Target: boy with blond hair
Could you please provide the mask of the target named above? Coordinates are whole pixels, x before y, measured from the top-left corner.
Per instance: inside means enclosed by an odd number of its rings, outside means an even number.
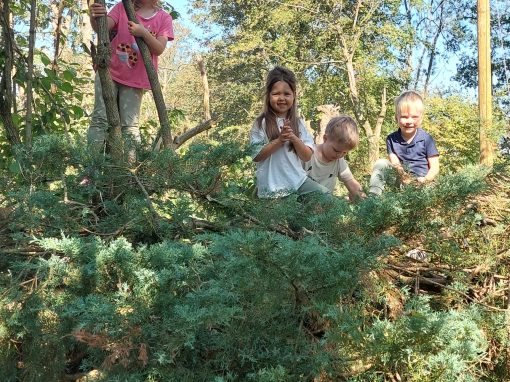
[[[333,117],[327,125],[323,139],[323,143],[316,146],[311,159],[302,165],[310,178],[324,187],[330,193],[334,191],[337,183],[337,178],[345,185],[349,193],[349,198],[352,202],[358,198],[364,198],[365,196],[360,185],[351,172],[347,162],[344,157],[359,144],[359,134],[356,122],[351,117],[344,115]]]
[[[408,173],[419,183],[431,182],[439,173],[439,154],[433,138],[421,128],[424,114],[424,102],[420,94],[415,91],[404,91],[395,101],[396,119],[399,129],[387,136],[386,143],[389,160],[381,159],[376,162],[370,181],[370,194],[381,195],[385,184],[385,173],[388,168],[394,168],[400,176],[403,183],[409,183]]]

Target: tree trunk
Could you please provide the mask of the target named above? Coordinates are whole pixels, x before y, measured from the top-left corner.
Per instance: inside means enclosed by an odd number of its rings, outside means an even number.
[[[109,36],[107,28],[107,16],[97,18],[98,32],[98,43],[96,59],[96,63],[101,83],[102,94],[105,105],[108,123],[108,143],[114,163],[123,164],[123,145],[118,105],[114,95],[114,85],[109,70],[111,55]],[[105,0],[96,0],[95,3],[105,4]]]
[[[37,5],[36,0],[31,0],[30,21],[29,37],[28,58],[27,76],[26,95],[26,107],[25,130],[25,143],[27,147],[31,147],[32,143],[32,102],[33,72],[34,50],[35,45],[36,29],[36,15]]]
[[[199,56],[197,60],[201,76],[203,87],[203,102],[204,120],[208,120],[211,119],[210,104],[210,96],[208,80],[204,61],[202,56]]]
[[[353,108],[355,118],[359,126],[363,126],[362,127],[368,140],[368,148],[369,154],[367,167],[367,171],[371,172],[376,160],[379,158],[379,143],[381,128],[386,112],[386,88],[383,89],[382,99],[381,102],[382,102],[375,127],[373,129],[368,119],[362,113],[363,106],[359,98],[359,94],[357,86],[356,74],[353,62],[353,54],[348,51],[346,40],[342,37],[341,37],[343,53],[348,76],[351,103]]]
[[[0,82],[0,116],[6,131],[6,137],[11,146],[21,143],[19,132],[14,123],[12,117],[12,107],[13,103],[12,82],[13,54],[13,42],[14,36],[11,24],[9,1],[4,0],[2,8],[2,37],[4,44],[4,49],[5,59],[2,74],[2,78]]]
[[[92,42],[93,38],[93,30],[90,22],[90,18],[88,16],[88,0],[81,0],[80,2],[81,16],[82,14],[80,29],[80,45],[84,45],[88,47],[91,42]]]
[[[385,86],[381,96],[381,102],[379,114],[374,128],[373,135],[369,139],[369,171],[372,171],[373,166],[379,158],[380,138],[382,126],[386,115],[387,109],[387,91]]]
[[[320,115],[319,127],[314,140],[317,145],[323,143],[323,138],[325,131],[327,125],[332,118],[339,115],[339,106],[334,105],[325,104],[327,105],[320,105],[316,108]]]
[[[173,141],[166,107],[158,76],[151,59],[151,53],[143,38],[135,37],[136,42],[139,48],[143,61],[145,65],[148,77],[151,87],[161,127],[161,133],[164,147],[168,149],[173,149]],[[122,2],[129,20],[136,23],[139,23],[136,16],[133,4],[130,0],[122,0]]]
[[[443,31],[444,21],[443,15],[444,9],[444,5],[443,1],[440,5],[440,9],[439,24],[436,31],[430,51],[429,60],[426,75],[423,94],[425,99],[427,97],[428,89],[429,84],[432,73],[433,65],[435,58],[437,47],[437,43],[439,38]]]
[[[52,65],[52,69],[57,77],[58,73],[58,60],[60,49],[60,43],[62,28],[62,23],[64,6],[64,2],[63,0],[55,2],[57,3],[52,4],[53,11],[55,15],[54,24],[54,38],[53,42],[54,50]],[[51,93],[55,94],[57,90],[55,82],[51,84]]]

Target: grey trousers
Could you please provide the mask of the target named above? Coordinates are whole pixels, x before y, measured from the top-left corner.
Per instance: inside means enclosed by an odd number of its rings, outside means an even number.
[[[299,195],[303,195],[315,192],[318,192],[324,194],[328,194],[332,192],[326,187],[318,183],[311,179],[312,178],[307,177],[305,181],[299,188],[297,191],[298,196]]]
[[[114,82],[114,97],[117,101],[119,112],[121,129],[124,138],[125,152],[130,163],[136,161],[136,146],[140,144],[141,140],[139,127],[138,123],[142,99],[144,93],[144,89],[133,88]],[[101,85],[98,73],[97,72],[94,83],[95,87],[95,94],[94,109],[91,116],[91,120],[87,136],[88,143],[94,151],[99,152],[104,150],[107,135],[108,123],[106,113],[106,108],[103,99]]]
[[[390,161],[386,159],[378,159],[374,165],[373,171],[371,175],[369,193],[377,195],[381,195],[384,189],[386,181],[385,178],[385,172],[390,168],[392,168]]]

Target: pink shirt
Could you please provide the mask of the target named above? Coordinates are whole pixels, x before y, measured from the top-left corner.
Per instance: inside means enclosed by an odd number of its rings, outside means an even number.
[[[112,31],[117,33],[111,42],[112,54],[111,58],[110,71],[112,79],[117,82],[130,87],[136,88],[151,89],[144,63],[134,37],[129,33],[128,26],[128,19],[125,11],[122,2],[118,2],[107,15],[115,22]],[[149,18],[144,18],[138,15],[137,19],[154,37],[165,36],[170,40],[174,40],[172,21],[172,17],[160,8],[154,15]],[[157,56],[152,53],[152,63],[157,71]]]

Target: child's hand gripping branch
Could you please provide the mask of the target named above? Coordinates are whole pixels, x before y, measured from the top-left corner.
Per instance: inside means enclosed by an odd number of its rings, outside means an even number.
[[[143,38],[150,50],[152,62],[156,70],[158,66],[158,56],[162,54],[166,47],[167,41],[173,40],[173,32],[172,17],[162,9],[158,0],[133,0],[134,6],[139,24],[129,21],[122,2],[118,2],[108,13],[104,5],[96,3],[90,4],[90,20],[93,28],[97,33],[97,18],[107,16],[107,31],[115,30],[115,34],[111,39],[110,44],[112,52],[109,70],[114,84],[114,95],[118,103],[120,122],[123,135],[125,139],[125,146],[129,163],[136,159],[136,146],[141,143],[140,132],[138,122],[142,98],[144,90],[151,88],[145,67],[135,37]],[[94,151],[98,152],[104,149],[108,124],[99,78],[96,74],[95,85],[95,96],[94,107],[88,133],[88,142]]]

